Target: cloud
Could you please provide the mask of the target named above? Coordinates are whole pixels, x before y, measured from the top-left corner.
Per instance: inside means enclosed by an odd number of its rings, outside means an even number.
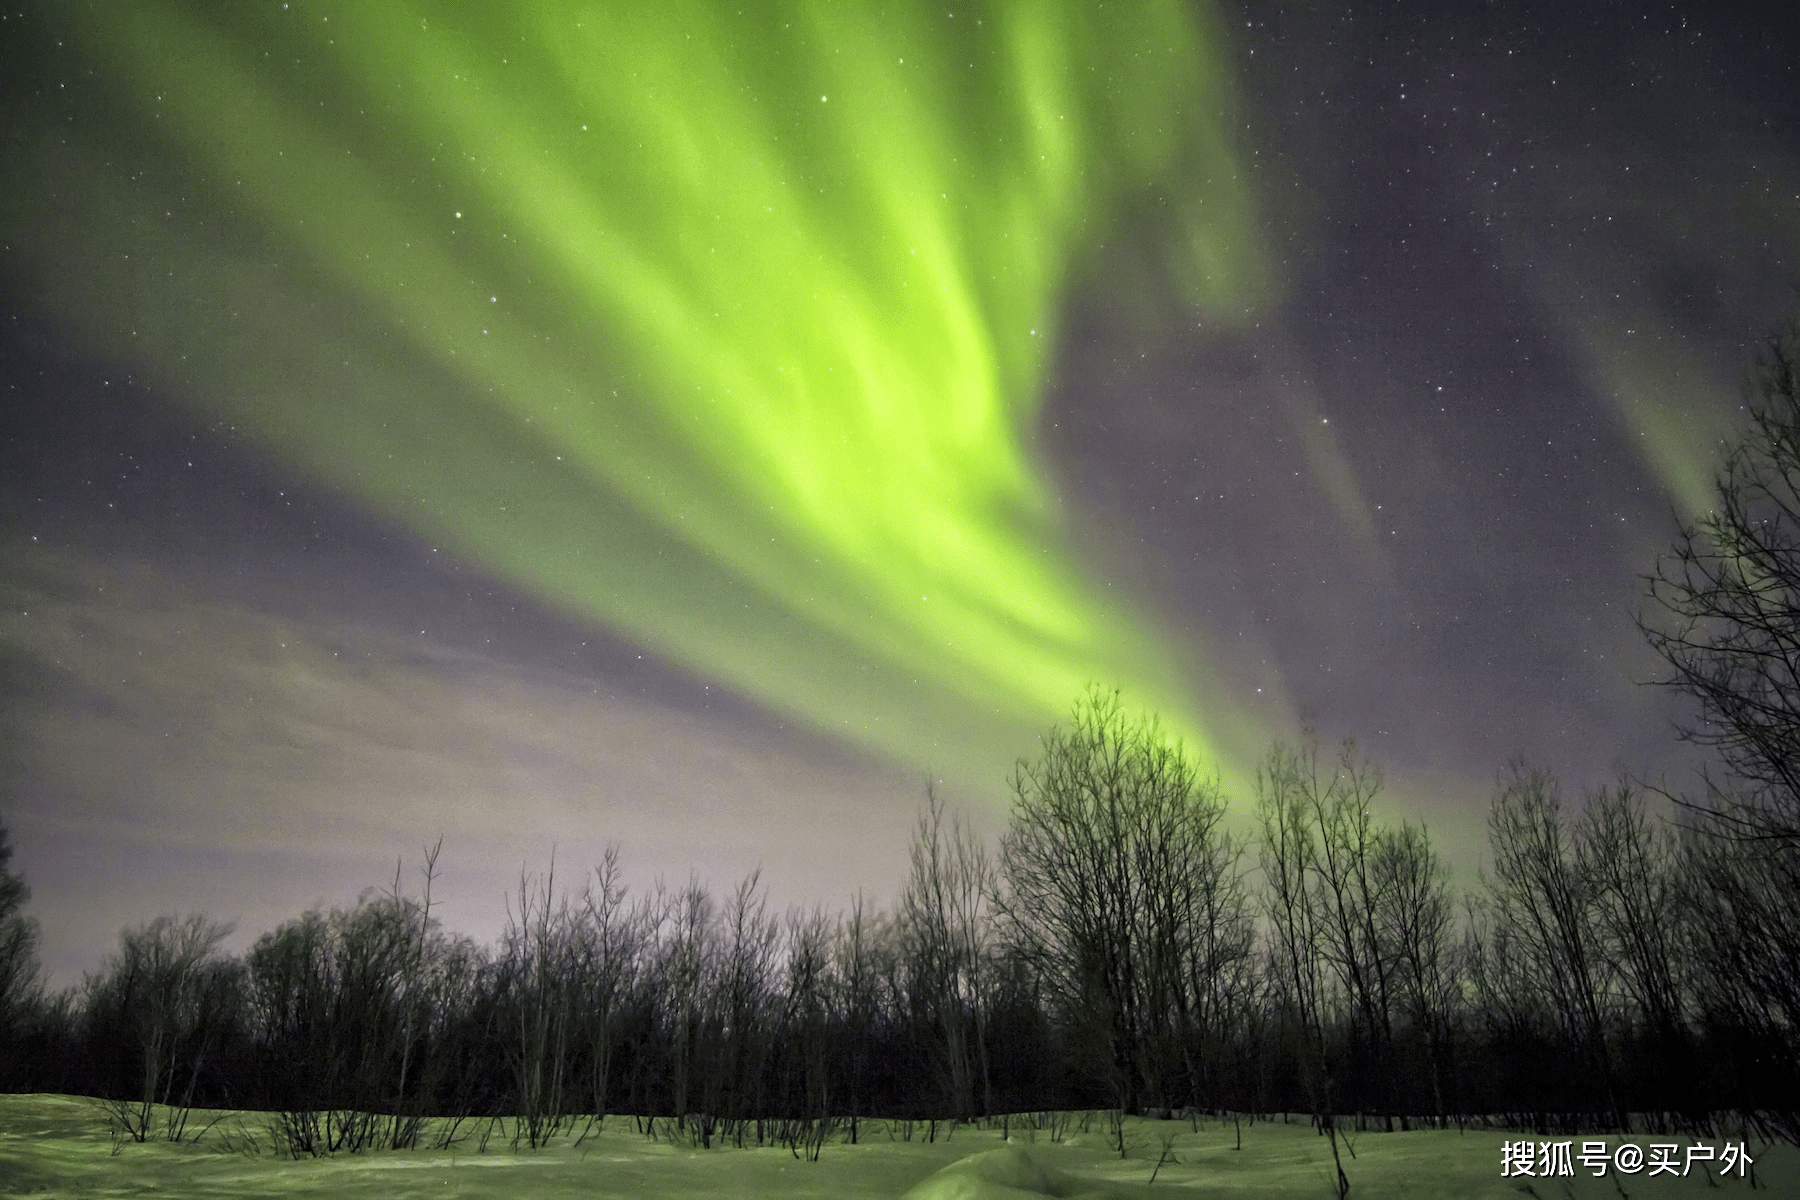
[[[21,860],[44,911],[60,914],[47,933],[47,958],[64,972],[94,965],[98,946],[125,924],[177,909],[204,908],[241,924],[240,941],[313,903],[345,904],[365,887],[389,882],[395,861],[444,833],[447,911],[453,927],[491,935],[501,918],[501,898],[523,864],[542,870],[555,846],[562,879],[577,879],[609,839],[621,842],[633,878],[698,872],[722,885],[761,864],[777,898],[834,902],[898,876],[919,783],[908,775],[801,737],[779,739],[720,715],[619,693],[604,681],[381,630],[218,601],[219,581],[174,577],[141,563],[47,556],[7,580],[4,640],[15,675],[34,682],[11,698],[5,722],[17,744],[8,769]]]

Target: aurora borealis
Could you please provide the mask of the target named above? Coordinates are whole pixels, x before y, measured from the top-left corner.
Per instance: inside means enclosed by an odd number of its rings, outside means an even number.
[[[1239,789],[1266,740],[1307,724],[1365,737],[1415,812],[1461,812],[1510,753],[1588,774],[1662,753],[1667,707],[1635,685],[1649,669],[1629,623],[1635,585],[1677,511],[1701,506],[1742,359],[1785,310],[1800,234],[1781,50],[1757,30],[1656,14],[1427,20],[1202,4],[277,3],[32,4],[7,16],[9,193],[0,203],[15,469],[7,490],[11,774],[3,803],[41,902],[77,893],[83,855],[176,854],[243,872],[244,855],[330,859],[297,874],[341,880],[412,849],[424,826],[507,847],[465,851],[502,879],[522,853],[618,835],[675,874],[693,817],[633,790],[699,791],[709,845],[767,848],[784,834],[721,831],[733,812],[764,828],[792,794],[897,862],[919,771],[947,773],[992,816],[1010,763],[1089,681],[1110,681],[1158,712]],[[92,499],[116,454],[135,460],[130,504]],[[792,891],[824,899],[845,877],[824,874]]]
[[[1118,25],[1078,6],[1012,5],[962,17],[815,3],[731,13],[715,5],[344,6],[246,9],[211,23],[177,5],[108,10],[83,28],[172,153],[192,163],[191,197],[76,172],[61,196],[138,194],[128,215],[68,214],[81,267],[51,284],[71,315],[313,478],[353,493],[484,568],[803,722],[912,759],[939,745],[947,699],[995,729],[1038,727],[1091,679],[1120,679],[1199,735],[1186,690],[1159,667],[1146,628],[1074,563],[1032,439],[1061,287],[1118,202],[1185,170],[1208,178],[1168,230],[1202,309],[1243,312],[1260,287],[1247,199],[1222,128],[1222,72],[1204,26],[1165,4]],[[255,254],[219,244],[195,209],[255,228]],[[129,242],[89,241],[90,228],[122,232]]]

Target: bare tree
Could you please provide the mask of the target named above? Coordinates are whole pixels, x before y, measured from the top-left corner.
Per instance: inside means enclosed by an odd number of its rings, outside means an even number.
[[[1604,1090],[1606,1106],[1619,1129],[1629,1128],[1607,1039],[1605,959],[1601,947],[1592,881],[1585,876],[1572,839],[1557,780],[1546,771],[1516,761],[1502,780],[1489,813],[1489,829],[1494,875],[1487,883],[1487,897],[1498,920],[1513,932],[1519,952],[1516,964],[1525,974],[1525,982],[1549,998],[1566,1034]]]
[[[1715,478],[1716,506],[1691,523],[1679,520],[1676,541],[1646,578],[1648,612],[1639,612],[1638,627],[1674,673],[1660,682],[1698,700],[1701,719],[1680,727],[1682,738],[1717,751],[1725,778],[1709,782],[1711,828],[1739,840],[1776,842],[1790,853],[1800,851],[1800,366],[1799,323],[1771,340],[1744,387],[1750,423]]]
[[[697,878],[691,878],[686,888],[661,902],[656,967],[658,1002],[669,1045],[671,1099],[676,1120],[684,1123],[700,1094],[697,1085],[704,1081],[703,1066],[698,1060],[706,1047],[705,1028],[716,961],[715,909],[711,897]]]
[[[1765,846],[1742,843],[1689,828],[1681,844],[1682,880],[1677,902],[1689,913],[1684,941],[1696,1018],[1710,1031],[1715,1047],[1746,1046],[1736,1065],[1734,1107],[1768,1109],[1785,1122],[1785,1137],[1800,1143],[1800,1118],[1794,1081],[1800,1078],[1800,856],[1769,853]]]
[[[986,1047],[985,967],[991,940],[989,901],[996,879],[985,848],[958,814],[946,824],[944,803],[928,783],[926,805],[915,828],[908,881],[899,906],[910,977],[927,1019],[937,1031],[946,1086],[952,1112],[967,1120],[975,1115],[975,1088],[980,1082],[982,1115],[992,1112],[992,1086]]]
[[[1450,919],[1447,883],[1422,826],[1383,827],[1373,815],[1382,775],[1347,738],[1330,766],[1320,767],[1317,745],[1310,738],[1298,747],[1276,743],[1260,768],[1257,783],[1263,866],[1276,980],[1302,1034],[1299,1047],[1302,1079],[1322,1122],[1330,1127],[1336,1108],[1355,1102],[1359,1113],[1373,1106],[1388,1125],[1411,1110],[1398,1046],[1397,1023],[1404,1020],[1425,1040],[1431,1065],[1433,1106],[1443,1115],[1442,1089],[1455,977],[1447,935]]]
[[[776,989],[774,976],[780,933],[779,921],[768,913],[759,867],[739,882],[725,910],[719,935],[717,966],[702,1028],[709,1047],[702,1113],[701,1144],[709,1146],[713,1121],[720,1116],[737,1123],[754,1115],[761,1105],[763,1076],[771,1046]]]
[[[416,903],[403,895],[400,887],[401,869],[398,862],[388,899],[399,918],[411,926],[416,921],[416,935],[406,937],[398,979],[401,1020],[399,1031],[400,1057],[388,1144],[391,1149],[409,1148],[416,1142],[424,1110],[416,1096],[410,1112],[407,1088],[417,1070],[421,1043],[431,1018],[430,970],[432,889],[437,877],[437,862],[442,846],[442,837],[432,846],[423,850],[422,872],[424,884],[421,897]]]
[[[517,1086],[519,1132],[531,1148],[538,1148],[554,1135],[566,1110],[565,1095],[574,1029],[573,973],[575,953],[569,897],[555,894],[554,858],[548,871],[539,881],[522,869],[518,889],[518,913],[509,910],[501,972],[511,991],[512,1018],[517,1040],[511,1058]]]
[[[1372,868],[1388,901],[1381,911],[1382,936],[1391,948],[1396,987],[1403,1010],[1414,1031],[1425,1038],[1430,1070],[1431,1101],[1440,1127],[1446,1119],[1445,1086],[1451,1075],[1454,1040],[1453,1020],[1460,984],[1456,957],[1450,935],[1453,916],[1447,873],[1433,849],[1425,825],[1404,824],[1383,836]]]
[[[1744,390],[1748,424],[1714,477],[1715,505],[1692,522],[1677,519],[1677,538],[1647,578],[1646,611],[1639,613],[1639,628],[1672,671],[1661,683],[1697,700],[1699,717],[1678,727],[1682,738],[1716,752],[1719,771],[1703,771],[1704,800],[1670,797],[1694,814],[1689,835],[1697,841],[1684,856],[1690,909],[1716,922],[1694,944],[1695,957],[1706,966],[1696,986],[1710,1022],[1772,1047],[1751,1059],[1800,1063],[1793,931],[1800,926],[1800,327],[1799,320],[1768,340],[1764,352],[1748,373]],[[1660,1005],[1653,980],[1633,979],[1644,1000]],[[1791,1128],[1800,1129],[1791,1092],[1775,1103],[1790,1109]],[[1722,840],[1726,846],[1704,847],[1705,839]]]
[[[1240,867],[1244,848],[1223,831],[1224,800],[1215,784],[1199,780],[1187,800],[1171,807],[1137,843],[1137,870],[1142,882],[1141,944],[1145,954],[1146,1036],[1161,1069],[1151,1069],[1146,1080],[1152,1103],[1167,1109],[1184,1082],[1190,1107],[1217,1102],[1214,1075],[1224,1040],[1239,1021],[1252,989],[1254,925]]]
[[[860,1121],[864,1113],[872,1034],[880,1017],[881,997],[879,954],[871,926],[879,921],[867,913],[863,895],[859,890],[848,916],[840,923],[833,943],[834,969],[841,990],[843,1055],[847,1076],[849,1134],[851,1145],[858,1142]]]
[[[1590,891],[1604,952],[1609,957],[1612,972],[1640,1014],[1657,1060],[1677,1073],[1671,1081],[1675,1092],[1686,1092],[1690,1081],[1686,1029],[1682,920],[1674,832],[1656,824],[1645,809],[1642,790],[1624,779],[1615,786],[1599,790],[1589,798],[1579,828],[1577,859]]]
[[[39,934],[36,922],[25,916],[22,910],[31,895],[21,876],[8,868],[14,851],[5,826],[0,824],[0,1048],[6,1048],[15,1037],[25,1008],[36,996],[39,974],[36,952]],[[6,1082],[4,1068],[0,1068],[0,1086]],[[10,1063],[12,1055],[0,1055]]]
[[[1339,1159],[1333,1082],[1326,1038],[1326,981],[1323,967],[1324,945],[1328,936],[1323,899],[1312,886],[1322,852],[1315,831],[1321,791],[1316,764],[1316,748],[1309,744],[1299,751],[1277,742],[1259,767],[1255,782],[1257,815],[1261,834],[1261,856],[1271,933],[1271,972],[1296,1019],[1301,1076],[1317,1122],[1326,1131],[1332,1148],[1338,1196],[1347,1196],[1350,1186]]]
[[[1153,717],[1129,718],[1117,691],[1093,688],[1075,704],[1069,726],[1051,729],[1036,760],[1020,762],[1014,774],[1011,824],[1002,845],[1001,872],[1008,886],[999,903],[1014,945],[1034,963],[1065,1025],[1078,1040],[1092,1047],[1121,1112],[1139,1112],[1147,1092],[1159,1099],[1167,1030],[1177,1020],[1168,985],[1179,973],[1185,935],[1171,924],[1164,899],[1177,874],[1193,865],[1170,848],[1192,847],[1198,812],[1219,803],[1216,784],[1203,779],[1180,745],[1165,735]]]
[[[830,1083],[830,1040],[836,1005],[836,983],[832,971],[832,927],[823,911],[816,906],[810,910],[790,909],[786,919],[786,1010],[784,1023],[800,1062],[803,1095],[801,1116],[822,1130],[833,1116]],[[817,1160],[817,1141],[808,1141],[809,1154]]]
[[[250,1005],[258,1036],[258,1058],[270,1075],[258,1081],[257,1096],[270,1109],[308,1110],[334,1103],[339,1082],[336,1077],[334,1048],[349,1040],[355,1029],[334,1028],[339,986],[334,924],[315,909],[259,937],[246,957]]]
[[[1388,939],[1383,936],[1386,914],[1392,903],[1391,878],[1377,868],[1383,835],[1377,830],[1371,807],[1382,786],[1380,771],[1360,755],[1353,740],[1345,739],[1331,775],[1322,781],[1315,768],[1295,777],[1319,835],[1312,867],[1321,950],[1351,1004],[1356,1053],[1364,1060],[1357,1074],[1378,1084],[1377,1102],[1391,1122],[1393,1103],[1391,978],[1394,972]],[[1303,754],[1310,769],[1317,753],[1309,747]]]
[[[144,1142],[155,1125],[155,1105],[185,1110],[211,1045],[218,1019],[237,1006],[225,993],[236,985],[233,971],[218,955],[218,946],[233,928],[195,913],[185,918],[163,917],[121,934],[119,951],[104,964],[100,976],[89,980],[89,1009],[116,1008],[134,1031],[141,1056],[140,1086],[134,1103],[114,1106],[113,1119],[123,1133],[135,1141]],[[177,1116],[165,1132],[178,1140],[182,1130]],[[185,1091],[176,1092],[186,1066]]]
[[[644,933],[637,913],[625,908],[626,891],[620,876],[618,846],[608,844],[583,897],[583,921],[578,948],[585,966],[581,974],[586,983],[582,1010],[590,1058],[592,1104],[596,1123],[604,1123],[613,1060],[619,1037],[622,1011],[628,998]]]

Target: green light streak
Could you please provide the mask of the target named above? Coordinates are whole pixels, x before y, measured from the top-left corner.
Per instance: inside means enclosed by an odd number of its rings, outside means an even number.
[[[1678,512],[1690,517],[1709,511],[1715,503],[1713,481],[1723,447],[1736,426],[1732,388],[1704,358],[1670,334],[1678,321],[1639,300],[1614,299],[1605,305],[1592,301],[1569,272],[1547,267],[1533,273],[1545,306],[1560,314],[1560,323],[1589,387],[1608,404],[1618,424]]]
[[[1079,567],[1035,450],[1035,422],[1061,294],[1123,201],[1163,195],[1178,274],[1214,316],[1240,315],[1263,295],[1248,202],[1225,137],[1224,75],[1209,30],[1172,2],[1110,8],[1026,0],[964,9],[813,3],[747,5],[747,16],[703,3],[212,6],[144,3],[93,13],[77,33],[124,83],[157,169],[126,172],[103,141],[36,144],[44,190],[6,205],[6,225],[34,233],[50,303],[111,351],[131,351],[163,380],[314,477],[355,493],[468,558],[807,723],[909,760],[982,762],[1054,718],[1089,680],[1116,681],[1208,751],[1207,730],[1237,717],[1196,702],[1157,631]]]

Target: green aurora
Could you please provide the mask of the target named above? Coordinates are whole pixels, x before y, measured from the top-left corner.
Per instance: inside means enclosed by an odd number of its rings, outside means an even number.
[[[1205,696],[1208,669],[1195,639],[1171,634],[1084,566],[1036,447],[1037,418],[1064,295],[1127,213],[1156,213],[1169,271],[1210,320],[1239,321],[1267,300],[1250,196],[1233,156],[1229,90],[1215,30],[1179,3],[1104,6],[1021,1],[977,6],[659,3],[134,5],[72,10],[68,30],[106,83],[72,139],[48,116],[22,148],[42,186],[2,202],[7,232],[37,247],[32,285],[100,353],[127,361],[158,389],[243,432],[304,476],[356,496],[446,550],[800,722],[905,761],[994,771],[1090,681],[1117,682],[1221,766],[1262,737],[1231,702]]]

